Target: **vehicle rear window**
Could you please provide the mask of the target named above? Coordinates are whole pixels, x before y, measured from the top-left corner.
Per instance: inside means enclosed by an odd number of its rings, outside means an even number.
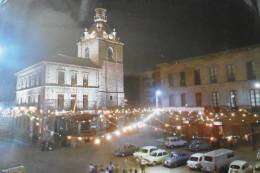
[[[196,157],[192,157],[188,160],[194,161],[198,161],[198,158]]]
[[[239,170],[240,168],[240,166],[236,165],[231,165],[230,168]]]
[[[205,161],[212,162],[213,160],[213,158],[209,156],[205,156],[204,159]]]

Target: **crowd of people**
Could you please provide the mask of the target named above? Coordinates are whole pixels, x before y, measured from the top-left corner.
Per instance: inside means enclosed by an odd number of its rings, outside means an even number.
[[[138,173],[140,172],[136,169],[124,169],[120,170],[119,167],[119,165],[115,165],[111,162],[107,165],[107,167],[102,166],[104,165],[95,165],[92,163],[89,164],[88,173]],[[141,173],[145,173],[145,167],[141,167],[143,166],[139,167],[141,168]]]

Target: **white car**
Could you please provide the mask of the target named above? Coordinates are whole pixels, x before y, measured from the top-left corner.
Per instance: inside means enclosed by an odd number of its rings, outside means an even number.
[[[184,146],[187,145],[187,141],[182,139],[178,137],[168,137],[167,139],[166,137],[165,145],[167,148],[171,148]]]
[[[141,159],[141,164],[146,165],[150,165],[155,166],[155,165],[163,163],[164,161],[169,155],[166,150],[162,149],[157,149],[159,150],[156,150],[151,153],[149,154],[151,155],[145,156]]]
[[[188,160],[187,162],[187,166],[191,169],[200,170],[201,168],[201,162],[202,164],[204,154],[202,153],[194,153],[196,154],[192,154]]]
[[[157,147],[153,146],[143,146],[145,147],[141,147],[137,152],[133,153],[133,156],[137,159],[139,159],[150,154],[152,152],[158,149]]]
[[[236,160],[234,161],[230,164],[228,173],[251,173],[253,169],[252,165],[251,165],[246,161],[240,160]]]

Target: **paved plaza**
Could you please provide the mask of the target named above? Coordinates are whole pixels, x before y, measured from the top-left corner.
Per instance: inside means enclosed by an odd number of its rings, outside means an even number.
[[[161,146],[163,135],[157,132],[151,132],[150,130],[146,130],[123,136],[110,142],[103,143],[98,146],[89,143],[75,148],[61,148],[53,151],[43,152],[40,150],[40,146],[34,145],[33,146],[19,141],[1,140],[0,145],[0,168],[2,169],[19,165],[24,165],[29,173],[77,173],[87,173],[89,163],[97,164],[106,166],[111,160],[114,163],[119,165],[120,169],[139,169],[137,162],[132,157],[122,158],[113,157],[113,151],[118,147],[126,143],[134,144],[138,146],[151,145]],[[235,150],[239,158],[247,160],[253,163],[255,162],[256,152],[249,146],[243,146],[241,147],[237,147]],[[185,173],[186,172],[192,172],[185,166],[171,169],[160,166],[154,167],[147,167],[145,172],[154,173],[158,172],[162,173],[179,172]],[[178,150],[183,150],[188,151],[184,148],[178,148]]]

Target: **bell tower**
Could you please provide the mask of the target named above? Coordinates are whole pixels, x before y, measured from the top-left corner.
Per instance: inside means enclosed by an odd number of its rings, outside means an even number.
[[[102,107],[120,106],[124,104],[124,98],[123,75],[123,48],[124,44],[122,43],[117,35],[116,29],[111,29],[108,24],[107,10],[103,8],[96,8],[95,11],[94,22],[88,30],[86,27],[84,33],[80,40],[77,44],[78,48],[78,57],[83,58],[89,59],[94,63],[101,68],[99,79],[100,95],[101,99],[99,104],[101,108]]]

